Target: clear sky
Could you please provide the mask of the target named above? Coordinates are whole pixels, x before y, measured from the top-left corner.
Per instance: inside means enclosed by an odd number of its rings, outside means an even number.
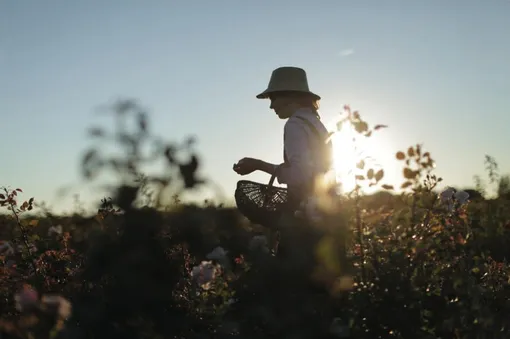
[[[21,186],[27,193],[60,209],[72,206],[72,195],[59,200],[55,195],[59,186],[80,183],[78,167],[80,153],[90,145],[84,130],[91,124],[112,125],[93,114],[95,108],[119,97],[135,97],[151,112],[152,131],[170,140],[179,140],[191,133],[198,136],[197,148],[204,159],[203,172],[223,187],[226,195],[232,195],[238,177],[231,169],[234,162],[245,156],[257,157],[277,163],[281,161],[283,123],[269,110],[267,101],[255,99],[255,95],[264,89],[274,68],[286,65],[303,67],[307,71],[311,89],[322,96],[321,115],[326,123],[333,123],[344,104],[349,104],[370,122],[390,125],[374,139],[377,158],[387,167],[389,184],[400,176],[394,157],[396,151],[416,143],[423,143],[437,161],[437,172],[450,185],[472,185],[473,174],[483,174],[485,153],[495,156],[503,170],[510,171],[510,159],[506,151],[510,142],[510,0],[419,1],[304,1],[300,0],[258,1],[221,0],[217,1],[137,1],[1,0],[0,5],[0,185]],[[98,196],[94,190],[75,185],[70,193],[80,193],[84,200]],[[268,180],[265,175],[252,175],[251,180]]]

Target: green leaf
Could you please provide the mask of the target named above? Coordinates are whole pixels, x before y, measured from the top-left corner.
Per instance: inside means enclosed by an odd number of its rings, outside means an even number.
[[[408,181],[407,181],[405,182],[401,185],[402,190],[403,189],[410,187],[412,184],[412,182]]]
[[[354,127],[357,132],[360,133],[366,132],[368,129],[368,124],[366,122],[362,121],[356,123],[354,123]]]
[[[369,169],[367,172],[367,178],[371,180],[374,176],[374,171],[373,169]]]
[[[415,155],[415,151],[413,147],[409,147],[407,151],[407,153],[409,157],[413,157]]]
[[[403,172],[404,178],[409,179],[414,179],[418,173],[407,167],[403,169]]]
[[[375,180],[378,181],[380,181],[384,176],[384,171],[385,170],[381,169],[380,170],[376,172],[375,176]]]

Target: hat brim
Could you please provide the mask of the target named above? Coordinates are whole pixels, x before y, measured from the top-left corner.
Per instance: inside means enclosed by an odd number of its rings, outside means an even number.
[[[318,95],[312,92],[308,91],[289,90],[283,91],[285,90],[279,91],[275,91],[267,90],[261,93],[256,96],[257,99],[265,99],[269,98],[270,95],[274,93],[289,92],[293,92],[307,94],[308,94],[315,98],[313,99],[319,100],[322,98]]]

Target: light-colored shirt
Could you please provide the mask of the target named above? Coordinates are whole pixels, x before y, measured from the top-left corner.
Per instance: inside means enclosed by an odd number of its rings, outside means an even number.
[[[314,112],[310,109],[303,108],[295,112],[287,121],[284,128],[284,151],[287,157],[287,166],[283,166],[278,170],[277,179],[280,184],[287,184],[287,186],[299,186],[305,183],[310,182],[318,175],[324,173],[324,167],[331,166],[330,159],[324,159],[323,154],[325,153],[318,150],[317,135],[306,122],[299,118],[304,118],[312,124],[321,136],[321,140],[325,143],[329,136],[329,132]],[[331,155],[331,143],[325,146]]]

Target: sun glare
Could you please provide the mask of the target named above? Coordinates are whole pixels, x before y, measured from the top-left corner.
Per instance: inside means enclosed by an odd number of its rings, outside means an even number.
[[[341,131],[334,134],[332,139],[333,147],[333,163],[335,170],[337,179],[341,186],[343,192],[347,192],[352,191],[355,187],[355,182],[354,171],[356,167],[357,158],[353,138],[355,135],[354,131],[346,126]]]
[[[368,157],[373,159],[377,163],[381,163],[377,156],[383,155],[384,147],[380,142],[376,142],[371,138],[367,138],[360,136],[356,133],[351,125],[345,124],[340,131],[335,133],[332,138],[333,148],[333,161],[336,174],[337,180],[341,184],[341,188],[344,193],[352,191],[355,187],[356,164],[361,160]],[[356,138],[356,143],[353,139]]]

